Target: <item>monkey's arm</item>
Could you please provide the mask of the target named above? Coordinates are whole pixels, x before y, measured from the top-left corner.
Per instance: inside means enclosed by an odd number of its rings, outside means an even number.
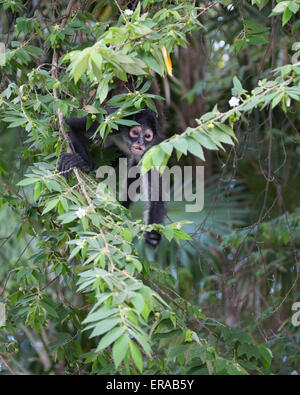
[[[94,122],[87,132],[86,129],[86,117],[81,118],[70,118],[65,121],[70,126],[70,133],[69,135],[72,151],[74,152],[61,155],[58,167],[59,171],[63,173],[66,178],[69,178],[71,173],[71,169],[77,166],[81,166],[89,170],[93,169],[94,165],[89,152],[88,147],[86,135],[89,135],[95,132],[99,124],[97,121]]]

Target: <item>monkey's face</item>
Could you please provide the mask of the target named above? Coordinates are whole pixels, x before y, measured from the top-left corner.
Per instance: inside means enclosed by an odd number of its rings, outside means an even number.
[[[143,127],[139,126],[135,126],[130,129],[129,133],[130,145],[130,149],[133,154],[138,156],[142,156],[146,150],[147,151],[153,144],[153,140],[154,134],[151,128]]]

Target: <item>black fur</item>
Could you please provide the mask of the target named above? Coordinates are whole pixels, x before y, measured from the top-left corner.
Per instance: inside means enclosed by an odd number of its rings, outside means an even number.
[[[58,168],[68,180],[74,167],[79,166],[87,170],[92,170],[94,165],[88,149],[88,137],[95,133],[99,125],[96,120],[87,131],[86,129],[86,117],[81,118],[70,118],[65,121],[70,128],[70,133],[69,138],[71,147],[73,152],[61,155]],[[159,224],[163,222],[165,215],[165,207],[162,199],[161,182],[161,178],[159,175],[159,185],[155,186],[159,189],[159,197],[158,201],[151,201],[151,187],[150,172],[148,174],[147,208],[145,214],[145,220],[146,224]],[[152,146],[159,143],[163,140],[157,115],[151,109],[147,109],[139,113],[134,115],[130,118],[141,125],[142,130],[151,129],[153,133],[153,140],[149,143],[145,144],[146,148],[145,152]],[[144,232],[144,237],[146,242],[149,247],[154,248],[159,244],[161,236],[157,231]],[[129,207],[131,202],[129,198],[122,204],[126,207]],[[130,128],[126,128],[122,132],[128,136]],[[134,157],[132,161],[135,164],[139,161]],[[133,144],[127,136],[128,145]],[[133,179],[128,179],[129,186]]]

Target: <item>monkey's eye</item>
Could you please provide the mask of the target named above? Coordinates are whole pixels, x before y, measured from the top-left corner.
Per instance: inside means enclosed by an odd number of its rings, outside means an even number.
[[[138,138],[139,134],[139,131],[136,129],[131,129],[129,133],[129,136],[134,139]]]
[[[150,142],[153,138],[153,132],[150,130],[149,130],[145,133],[144,137],[146,141]]]

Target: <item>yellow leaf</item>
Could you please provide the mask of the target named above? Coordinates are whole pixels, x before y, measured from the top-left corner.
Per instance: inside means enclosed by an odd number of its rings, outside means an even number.
[[[161,49],[163,56],[167,71],[167,73],[171,76],[173,76],[172,71],[172,63],[169,55],[167,50],[165,46],[162,46]]]

